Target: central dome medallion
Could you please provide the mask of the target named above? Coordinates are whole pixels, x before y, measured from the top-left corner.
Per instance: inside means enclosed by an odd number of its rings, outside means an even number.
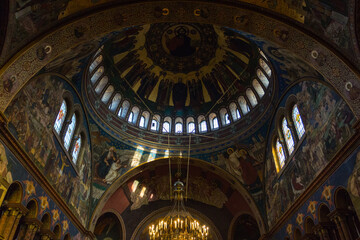
[[[151,25],[150,29],[146,34],[146,42],[145,46],[147,51],[148,57],[153,60],[153,62],[164,70],[176,73],[188,73],[194,71],[198,71],[203,65],[208,65],[210,60],[214,58],[218,45],[218,37],[212,25],[205,24],[175,23],[160,23]]]

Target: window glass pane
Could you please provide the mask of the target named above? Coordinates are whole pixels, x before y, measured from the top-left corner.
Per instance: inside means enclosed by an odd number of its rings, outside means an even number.
[[[213,120],[213,129],[218,129],[219,127],[218,118],[215,117]]]
[[[139,124],[139,127],[144,128],[145,126],[145,117],[143,116],[141,116]]]
[[[280,143],[279,138],[276,143],[276,149],[277,155],[279,162],[280,167],[281,169],[284,165],[285,161],[285,156],[282,144]]]
[[[233,101],[231,104],[230,102],[229,108],[230,112],[232,115],[234,121],[238,120],[240,118],[240,114],[238,112],[237,106]]]
[[[195,131],[195,123],[194,122],[190,122],[188,125],[188,133],[194,133]]]
[[[267,60],[268,60],[266,56],[266,55],[263,53],[264,52],[259,49],[260,54]]]
[[[99,78],[100,78],[104,71],[104,67],[102,66],[98,68],[91,78],[91,83],[94,84],[96,83]]]
[[[227,112],[225,115],[225,123],[226,125],[230,124],[229,114]]]
[[[200,132],[206,132],[207,131],[207,127],[206,122],[204,119],[202,122],[201,120],[200,127]]]
[[[301,116],[298,109],[297,105],[296,104],[293,108],[293,110],[292,114],[293,120],[295,124],[295,126],[299,139],[304,135],[305,131],[305,129],[302,121]]]
[[[119,114],[118,114],[121,118],[125,118],[130,106],[130,103],[126,100],[125,100],[122,105],[122,106],[119,111]]]
[[[79,136],[75,143],[72,155],[72,159],[75,164],[76,164],[78,156],[80,151],[81,145],[81,135],[79,135]]]
[[[61,129],[63,125],[66,115],[67,111],[67,107],[66,102],[64,99],[63,101],[58,114],[54,125],[54,128],[57,133],[60,134]]]
[[[240,117],[240,113],[238,109],[236,109],[236,116],[238,120]]]
[[[182,123],[176,123],[175,128],[175,132],[178,133],[182,133]]]
[[[293,152],[294,148],[294,142],[292,134],[289,128],[288,129],[288,124],[286,119],[284,117],[282,124],[282,128],[286,143],[289,154],[289,155]]]
[[[246,90],[246,94],[253,108],[254,107],[258,104],[258,103],[255,95],[253,91],[249,88],[249,89]]]
[[[64,147],[67,149],[65,150],[69,150],[70,145],[72,137],[73,136],[76,124],[76,117],[74,113],[71,119],[71,122],[68,127],[64,138]]]
[[[102,54],[101,56],[100,54],[93,62],[90,66],[90,73],[100,64],[103,58]]]
[[[101,99],[101,101],[105,103],[106,104],[109,100],[111,96],[114,91],[114,88],[111,84],[106,90],[103,95]]]
[[[257,80],[258,79],[254,79],[253,82],[253,86],[259,97],[261,98],[263,97],[265,93],[261,85]]]
[[[156,131],[157,131],[158,127],[158,123],[154,118],[151,123],[151,130]]]
[[[106,76],[102,78],[97,86],[96,85],[95,92],[98,94],[100,94],[104,88],[107,84],[108,83],[108,79]]]
[[[264,60],[260,58],[259,61],[260,66],[262,67],[266,74],[270,77],[271,75],[271,70],[267,63],[266,64]]]
[[[238,102],[242,111],[242,112],[244,115],[248,113],[250,110],[246,100],[245,97],[241,96],[238,98]]]
[[[118,93],[116,93],[112,100],[111,105],[110,103],[109,108],[113,113],[116,110],[121,100],[121,95]]]
[[[266,88],[267,88],[269,84],[269,80],[268,79],[263,72],[259,69],[257,69],[257,75],[260,80]]]
[[[163,133],[170,133],[170,123],[168,122],[164,122],[163,125]]]
[[[134,113],[132,112],[131,111],[128,118],[128,122],[132,123],[133,121]]]

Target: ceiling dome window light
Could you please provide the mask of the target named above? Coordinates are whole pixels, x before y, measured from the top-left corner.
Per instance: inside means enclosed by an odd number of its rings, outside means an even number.
[[[93,57],[88,69],[90,82],[93,90],[101,101],[113,114],[117,114],[119,118],[141,129],[168,134],[199,133],[203,134],[219,130],[240,120],[252,111],[266,95],[272,74],[270,63],[264,53],[257,46],[254,50],[260,54],[250,54],[238,52],[240,48],[236,48],[236,40],[230,47],[220,46],[220,42],[213,38],[211,44],[211,48],[218,48],[224,51],[223,61],[217,61],[214,54],[206,56],[213,61],[195,63],[201,66],[206,66],[203,70],[194,73],[189,70],[197,68],[186,63],[193,60],[193,54],[198,54],[196,48],[191,48],[185,55],[175,50],[170,51],[166,41],[158,46],[164,50],[163,56],[169,61],[180,59],[184,65],[185,69],[170,67],[171,61],[164,65],[159,59],[153,62],[160,65],[149,67],[143,57],[156,58],[155,52],[140,54],[139,50],[125,52],[115,58],[108,49],[115,45],[111,44],[107,47],[102,46]],[[177,26],[165,23],[155,27],[156,29],[160,26],[171,29],[165,33],[170,40],[172,31],[179,28],[191,29],[190,43],[192,44],[192,37],[202,39],[202,29],[196,24],[181,24]],[[155,50],[148,48],[147,41],[150,41],[147,34],[148,28],[139,28],[145,31],[146,38],[133,43],[146,52]],[[190,123],[187,118],[179,117],[179,112],[184,115],[191,113],[197,120],[201,115],[204,120]],[[248,73],[249,79],[240,76],[248,67],[246,58],[252,59],[252,70]],[[232,42],[232,35],[221,35],[222,28],[217,32],[208,31],[212,34],[218,34],[217,38],[225,38],[227,42]],[[174,79],[178,74],[182,74],[187,71],[186,75],[194,79],[185,80],[180,77]],[[114,60],[114,66],[104,66],[104,59],[108,59],[107,64]],[[138,104],[138,113],[128,113],[129,109],[133,109]],[[230,86],[233,86],[232,95],[226,94]],[[160,75],[156,72],[151,72],[153,68],[160,68]],[[227,98],[228,104],[223,105],[223,95]],[[147,112],[149,116],[141,118],[143,112]],[[114,69],[119,72],[119,76],[114,75]],[[126,84],[125,89],[118,86]],[[244,58],[238,59],[242,53]],[[245,41],[245,44],[250,44],[250,41]],[[124,81],[119,84],[114,81]],[[225,31],[234,31],[230,28]],[[206,25],[208,29],[214,28]],[[165,111],[168,116],[164,118]],[[141,44],[147,48],[141,48]],[[153,111],[159,114],[153,115]],[[112,77],[108,78],[110,72]],[[202,59],[199,54],[198,59]]]

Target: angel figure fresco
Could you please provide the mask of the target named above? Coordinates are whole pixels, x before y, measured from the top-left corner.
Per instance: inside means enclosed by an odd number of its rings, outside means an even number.
[[[254,183],[257,179],[258,175],[256,170],[250,161],[251,160],[257,161],[250,156],[247,151],[243,149],[239,150],[238,149],[228,148],[227,150],[228,156],[225,160],[226,165],[229,172],[235,174],[238,178],[243,184],[250,185]]]

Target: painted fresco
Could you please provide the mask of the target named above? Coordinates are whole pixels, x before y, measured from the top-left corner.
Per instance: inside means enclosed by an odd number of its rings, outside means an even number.
[[[276,172],[275,166],[272,154],[272,146],[269,140],[267,150],[268,154],[265,171],[266,201],[268,220],[269,226],[272,226],[291,205],[294,201],[316,177],[332,158],[336,152],[340,149],[353,134],[352,125],[355,120],[351,111],[344,101],[333,91],[329,88],[319,83],[304,81],[292,87],[280,105],[284,105],[287,98],[290,94],[294,94],[298,100],[298,107],[305,126],[306,134],[292,158],[290,162],[285,166],[280,177]]]
[[[132,142],[124,143],[115,139],[102,129],[94,124],[90,124],[93,147],[93,157],[94,161],[93,174],[93,189],[92,194],[94,207],[105,191],[113,182],[131,169],[141,164],[152,160],[158,158],[169,156],[169,154],[166,149],[152,149],[146,146],[137,145]],[[241,182],[252,195],[262,214],[265,214],[264,201],[262,191],[262,182],[263,178],[262,174],[265,145],[264,137],[267,127],[260,129],[255,136],[242,140],[242,144],[236,144],[224,149],[214,150],[208,153],[197,153],[198,151],[191,151],[191,157],[207,161],[216,165],[228,171]],[[219,194],[213,199],[208,201],[209,197],[208,194],[204,193],[202,202],[219,207],[226,201],[226,196]],[[150,199],[146,198],[137,199],[138,194],[134,194],[132,201],[135,209],[147,203]],[[158,189],[158,195],[154,195],[153,198],[167,199],[168,189]],[[203,179],[194,179],[194,191],[201,188],[204,183]],[[170,156],[188,156],[186,151],[176,151],[170,150]],[[153,181],[167,181],[164,179],[153,179]],[[217,190],[210,187],[211,191],[219,192]],[[159,187],[163,184],[157,184]]]
[[[305,218],[309,217],[313,220],[315,224],[319,224],[318,209],[321,204],[325,204],[329,208],[330,212],[336,209],[334,199],[336,190],[340,187],[347,189],[349,193],[358,216],[360,217],[360,196],[353,192],[353,186],[352,184],[354,171],[359,170],[360,154],[360,148],[357,148],[342,164],[316,191],[292,216],[289,220],[285,222],[278,232],[275,233],[272,239],[283,239],[288,236],[292,239],[293,232],[296,227],[300,229],[303,236],[305,232]]]
[[[105,213],[104,215],[100,217],[95,228],[94,233],[96,237],[97,240],[113,240],[122,239],[122,230],[121,225],[116,215],[115,215],[111,213]]]
[[[85,144],[83,159],[78,160],[78,166],[74,167],[69,158],[62,145],[57,138],[53,129],[53,125],[63,99],[62,98],[64,91],[70,91],[74,97],[74,102],[79,103],[76,94],[68,84],[58,76],[54,75],[42,75],[32,80],[24,88],[13,100],[5,112],[9,122],[9,128],[10,130],[48,180],[68,204],[73,211],[85,225],[87,221],[88,199],[90,192],[90,179],[91,175],[90,166],[91,155],[89,141]],[[86,120],[84,122],[85,129],[87,129]]]
[[[147,178],[140,182],[135,180],[128,184],[129,188],[131,204],[130,209],[133,210],[139,209],[141,206],[150,204],[148,202],[159,200],[170,200],[169,191],[169,177],[167,176],[157,177],[159,176],[154,176],[149,179]],[[197,201],[219,208],[223,208],[224,204],[228,201],[228,197],[225,194],[217,185],[218,185],[214,179],[208,179],[201,176],[197,176],[193,177],[190,176],[189,181],[188,198]],[[187,179],[182,179],[180,180],[184,181]]]
[[[0,143],[0,154],[1,164],[0,168],[1,174],[1,181],[6,181],[6,183],[11,184],[14,180],[22,184],[23,190],[23,194],[22,205],[26,206],[30,200],[36,200],[39,204],[39,209],[37,217],[39,221],[45,213],[49,213],[51,217],[51,229],[53,229],[56,224],[60,224],[62,228],[62,237],[67,233],[71,233],[72,239],[83,239],[83,237],[76,228],[66,216],[52,200],[47,194],[41,187],[25,169],[22,165],[1,141]]]

